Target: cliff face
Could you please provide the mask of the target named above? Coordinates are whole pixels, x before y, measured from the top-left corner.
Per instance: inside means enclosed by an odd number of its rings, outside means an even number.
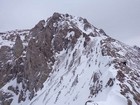
[[[28,104],[39,105],[37,104],[46,105],[74,105],[78,104],[85,105],[93,105],[97,104],[100,105],[107,105],[111,102],[115,102],[115,105],[140,105],[140,65],[140,52],[138,47],[131,47],[120,42],[110,37],[101,29],[99,29],[90,24],[87,20],[80,17],[76,17],[66,14],[54,13],[52,17],[51,17],[46,20],[41,20],[35,27],[30,30],[20,30],[12,31],[4,33],[0,33],[0,104],[5,105]]]

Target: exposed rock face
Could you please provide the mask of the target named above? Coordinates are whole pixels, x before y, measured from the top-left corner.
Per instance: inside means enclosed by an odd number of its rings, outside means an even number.
[[[87,104],[91,104],[106,105],[106,103],[102,97],[99,102],[98,97],[103,96],[110,97],[110,101],[107,97],[106,102],[110,102],[111,98],[111,91],[116,96],[117,93],[118,97],[123,97],[122,100],[125,100],[126,105],[140,105],[140,90],[139,92],[140,85],[139,80],[140,82],[140,64],[139,47],[131,47],[124,44],[106,35],[103,29],[99,29],[90,24],[87,20],[80,17],[76,17],[66,14],[53,13],[55,14],[46,21],[42,19],[35,27],[30,30],[19,30],[11,32],[4,33],[0,33],[0,38],[4,41],[0,43],[0,104],[5,105],[13,105],[18,104],[27,105],[27,103],[33,104],[52,105],[56,104],[67,105],[76,105],[78,102],[82,105]],[[103,101],[103,104],[100,101]],[[84,95],[84,97],[80,97]]]
[[[15,45],[13,47],[13,52],[15,57],[18,58],[22,55],[23,50],[23,46],[22,41],[19,35],[18,34],[15,42]]]
[[[0,69],[0,88],[6,84],[10,79],[11,81],[12,76],[8,75],[10,74],[10,69],[12,65],[11,66],[10,61],[8,62],[9,59],[11,59],[12,51],[11,53],[11,48],[7,46],[2,46],[0,49],[0,66],[1,64]]]
[[[43,30],[45,24],[45,20],[41,20],[35,27],[31,29],[32,35],[32,36],[36,36],[39,32]]]
[[[28,81],[28,85],[29,91],[33,92],[32,93],[32,95],[31,100],[34,95],[33,94],[41,88],[43,87],[43,83],[45,82],[49,75],[49,74],[52,70],[52,65],[54,65],[55,59],[55,53],[63,50],[64,47],[66,49],[68,46],[68,44],[74,45],[75,44],[78,37],[80,37],[81,32],[79,31],[81,30],[72,28],[68,29],[68,25],[67,24],[64,26],[64,30],[63,28],[57,28],[53,25],[60,25],[57,23],[62,17],[60,14],[56,13],[55,12],[50,20],[48,20],[48,23],[45,28],[44,25],[44,21],[40,21],[30,32],[31,33],[30,36],[32,36],[31,40],[29,42],[27,49],[26,58],[27,58],[25,66],[25,76]],[[74,36],[71,36],[71,39],[67,39],[66,36],[68,32],[72,32],[73,30]],[[33,78],[36,77],[38,78]],[[36,34],[37,33],[39,34]]]

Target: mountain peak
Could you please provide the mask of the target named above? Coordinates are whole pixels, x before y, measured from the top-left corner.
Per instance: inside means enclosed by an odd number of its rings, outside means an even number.
[[[51,17],[46,20],[42,20],[37,24],[31,30],[25,31],[26,30],[21,31],[2,33],[0,35],[0,100],[0,104],[5,105],[5,104],[12,105],[22,104],[23,105],[39,105],[37,104],[46,105],[78,105],[76,104],[85,105],[107,105],[114,101],[114,105],[140,105],[140,93],[139,89],[140,71],[140,63],[139,48],[135,47],[131,47],[121,42],[110,37],[105,33],[103,29],[99,29],[92,25],[85,19],[81,17],[72,16],[67,14],[54,13]]]

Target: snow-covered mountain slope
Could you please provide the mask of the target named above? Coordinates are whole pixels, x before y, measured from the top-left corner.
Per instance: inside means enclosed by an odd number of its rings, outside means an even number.
[[[33,100],[30,105],[39,105],[37,104],[46,105],[75,105],[79,104],[81,105],[85,105],[85,103],[89,101],[93,101],[93,105],[110,105],[113,101],[115,105],[127,105],[127,103],[132,103],[132,105],[138,105],[139,101],[137,98],[140,98],[139,95],[140,90],[139,89],[139,75],[140,71],[139,70],[140,66],[138,64],[140,63],[139,60],[130,60],[129,57],[133,58],[133,53],[139,53],[136,51],[131,49],[127,46],[117,41],[109,42],[108,44],[104,43],[100,43],[108,38],[102,35],[94,37],[90,36],[90,40],[86,46],[87,47],[83,47],[84,45],[85,38],[82,36],[79,38],[74,48],[70,48],[66,51],[65,49],[58,54],[56,54],[56,61],[51,74],[50,72],[50,76],[44,84],[44,87]],[[103,52],[107,51],[105,46],[109,46],[113,48],[107,50],[110,52]],[[112,53],[112,55],[103,55],[107,53]],[[119,50],[114,52],[113,56],[113,50]],[[134,82],[133,79],[137,79]],[[126,55],[130,53],[130,55]],[[134,77],[134,73],[136,74]]]
[[[13,105],[19,104],[24,105],[78,105],[111,105],[112,103],[115,105],[140,105],[140,52],[139,48],[132,47],[125,44],[110,37],[101,29],[99,29],[90,24],[86,19],[65,14],[54,13],[47,21],[41,20],[28,34],[28,39],[26,42],[26,46],[23,52],[18,57],[19,53],[15,56],[13,50],[10,51],[13,55],[13,62],[17,62],[11,66],[18,68],[13,78],[4,84],[1,85],[0,94],[3,98],[0,98],[0,103],[3,104],[7,103]],[[21,63],[16,63],[22,59]],[[24,68],[22,71],[20,67]],[[9,73],[10,76],[13,73]],[[3,97],[8,96],[10,97]]]

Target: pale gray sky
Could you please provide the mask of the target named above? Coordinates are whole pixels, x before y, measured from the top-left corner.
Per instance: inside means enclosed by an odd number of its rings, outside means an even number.
[[[44,19],[46,20],[49,17],[55,12],[66,13],[77,16],[80,16],[88,19],[95,27],[104,29],[105,32],[112,37],[130,45],[136,45],[140,46],[140,0],[58,0],[8,0],[0,0],[0,32],[17,29],[25,29],[34,27],[34,26],[39,20]]]

